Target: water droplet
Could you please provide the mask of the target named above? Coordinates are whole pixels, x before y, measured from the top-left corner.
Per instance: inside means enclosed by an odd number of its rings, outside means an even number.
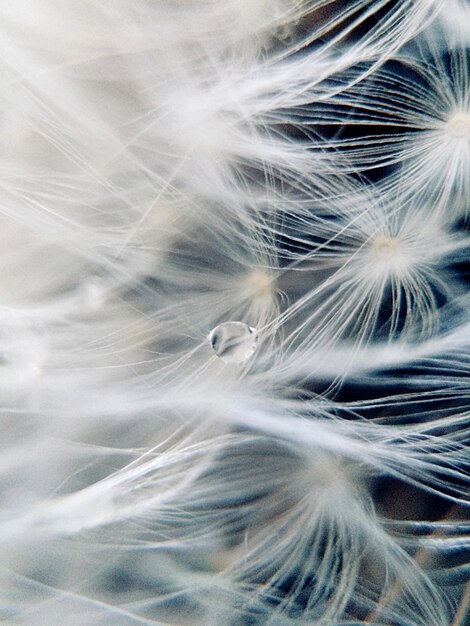
[[[209,335],[209,339],[211,346],[218,357],[225,362],[236,363],[240,363],[252,356],[256,349],[258,338],[257,330],[242,322],[231,321],[223,323],[214,328]]]

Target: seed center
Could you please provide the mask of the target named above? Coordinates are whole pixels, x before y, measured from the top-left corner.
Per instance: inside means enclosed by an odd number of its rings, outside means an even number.
[[[400,245],[397,239],[395,238],[384,235],[379,235],[373,239],[372,243],[372,247],[375,252],[382,258],[390,258],[396,255],[399,251]]]
[[[273,278],[266,272],[260,269],[254,269],[247,274],[244,278],[244,290],[246,296],[254,298],[263,298],[271,295],[273,288]]]
[[[466,113],[457,113],[450,117],[446,125],[446,129],[448,134],[452,137],[458,139],[470,139],[470,114]]]

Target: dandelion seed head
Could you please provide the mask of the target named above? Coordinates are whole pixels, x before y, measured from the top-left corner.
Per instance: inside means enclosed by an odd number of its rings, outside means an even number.
[[[22,0],[0,9],[2,66],[0,263],[0,379],[2,452],[0,456],[0,544],[5,554],[0,572],[0,621],[29,624],[187,623],[193,626],[379,624],[448,626],[458,593],[435,586],[438,576],[453,579],[453,554],[468,544],[468,525],[414,521],[414,510],[429,519],[427,503],[416,496],[416,507],[388,506],[410,494],[390,487],[391,479],[462,504],[467,496],[468,376],[467,226],[460,217],[468,203],[470,150],[469,40],[432,34],[415,39],[442,7],[456,23],[467,0],[150,0],[88,1],[75,8],[57,0]],[[437,548],[436,556],[418,553],[424,541]]]
[[[245,361],[253,355],[256,349],[258,340],[258,334],[255,328],[249,326],[242,322],[232,321],[223,323],[215,327],[211,332],[209,336],[209,341],[216,355],[223,361],[229,363],[241,363]]]

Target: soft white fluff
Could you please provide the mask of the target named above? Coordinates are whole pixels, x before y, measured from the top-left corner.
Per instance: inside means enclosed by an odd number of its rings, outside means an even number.
[[[470,122],[467,42],[463,34],[449,38],[445,26],[465,9],[436,0],[119,0],[20,0],[0,7],[0,553],[0,622],[30,626],[166,624],[196,626],[300,625],[463,626],[470,529],[464,518],[468,495],[469,374],[468,213],[470,198]],[[224,362],[211,347],[210,332],[224,322],[243,322],[257,332],[256,351],[241,363]]]

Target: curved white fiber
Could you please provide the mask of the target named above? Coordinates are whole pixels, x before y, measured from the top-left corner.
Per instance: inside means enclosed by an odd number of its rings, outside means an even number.
[[[120,626],[162,624],[197,626],[462,626],[468,573],[469,393],[468,209],[470,198],[468,39],[464,27],[450,30],[466,11],[461,0],[142,0],[63,2],[57,0],[21,0],[0,10],[0,621],[14,625]]]

